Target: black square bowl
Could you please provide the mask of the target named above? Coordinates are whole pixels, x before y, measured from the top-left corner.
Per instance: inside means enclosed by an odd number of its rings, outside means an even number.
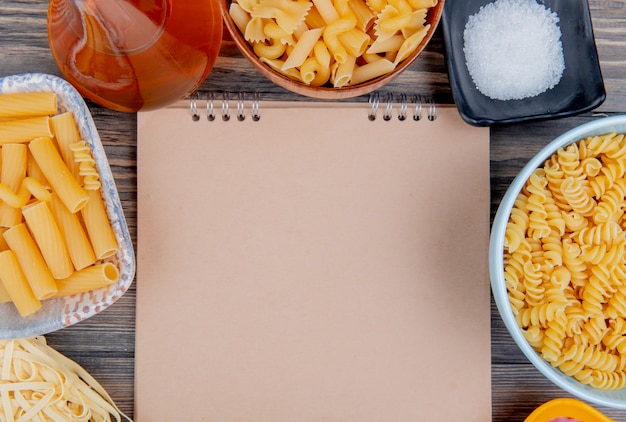
[[[606,95],[595,42],[589,8],[587,0],[539,0],[538,2],[558,15],[565,64],[565,68],[560,82],[554,87],[537,96],[518,100],[495,100],[481,93],[476,87],[467,68],[464,51],[464,30],[470,16],[478,13],[481,7],[493,2],[493,0],[447,0],[444,9],[441,21],[445,46],[446,63],[454,101],[463,119],[470,124],[477,126],[491,126],[537,120],[553,119],[574,115],[594,109],[604,102]]]

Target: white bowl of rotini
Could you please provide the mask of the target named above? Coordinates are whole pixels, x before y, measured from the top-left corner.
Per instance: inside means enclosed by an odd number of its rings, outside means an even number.
[[[83,98],[67,81],[52,75],[30,73],[0,78],[0,339],[21,338],[44,334],[77,323],[105,309],[119,299],[131,285],[135,272],[134,252],[117,189],[98,132]]]
[[[549,379],[563,389],[583,399],[605,406],[626,409],[626,213],[626,136],[626,115],[600,118],[575,128],[558,137],[539,152],[519,173],[504,195],[493,222],[490,243],[490,275],[493,294],[504,323],[527,358]]]
[[[220,0],[224,21],[230,35],[241,52],[261,74],[276,84],[298,94],[321,99],[341,99],[367,94],[383,86],[395,78],[415,61],[431,39],[439,23],[444,8],[444,0],[349,0]]]

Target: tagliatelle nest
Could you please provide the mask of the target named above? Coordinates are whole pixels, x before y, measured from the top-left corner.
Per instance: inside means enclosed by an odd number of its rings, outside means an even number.
[[[45,337],[36,337],[27,339],[7,340],[0,341],[0,420],[17,422],[36,421],[70,422],[74,421],[97,422],[131,420],[119,410],[103,387],[84,369],[78,364],[47,345]]]

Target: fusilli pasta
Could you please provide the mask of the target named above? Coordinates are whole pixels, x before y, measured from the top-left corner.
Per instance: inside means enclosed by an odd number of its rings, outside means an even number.
[[[626,136],[612,133],[580,140],[558,150],[532,173],[516,199],[506,229],[504,247],[504,274],[510,302],[518,324],[529,344],[546,360],[580,382],[601,389],[617,389],[626,387],[626,215]]]

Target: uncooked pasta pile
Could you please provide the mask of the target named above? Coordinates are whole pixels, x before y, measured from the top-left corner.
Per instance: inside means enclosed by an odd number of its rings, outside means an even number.
[[[7,340],[0,341],[0,420],[8,422],[44,421],[65,422],[79,421],[84,422],[103,422],[131,420],[119,410],[103,387],[84,369],[73,361],[47,345],[44,337],[35,337],[27,339]]]
[[[626,136],[622,134],[611,133],[580,140],[558,150],[532,174],[517,197],[506,228],[504,259],[504,276],[513,313],[527,341],[548,362],[579,381],[599,389],[612,390],[626,388]]]

